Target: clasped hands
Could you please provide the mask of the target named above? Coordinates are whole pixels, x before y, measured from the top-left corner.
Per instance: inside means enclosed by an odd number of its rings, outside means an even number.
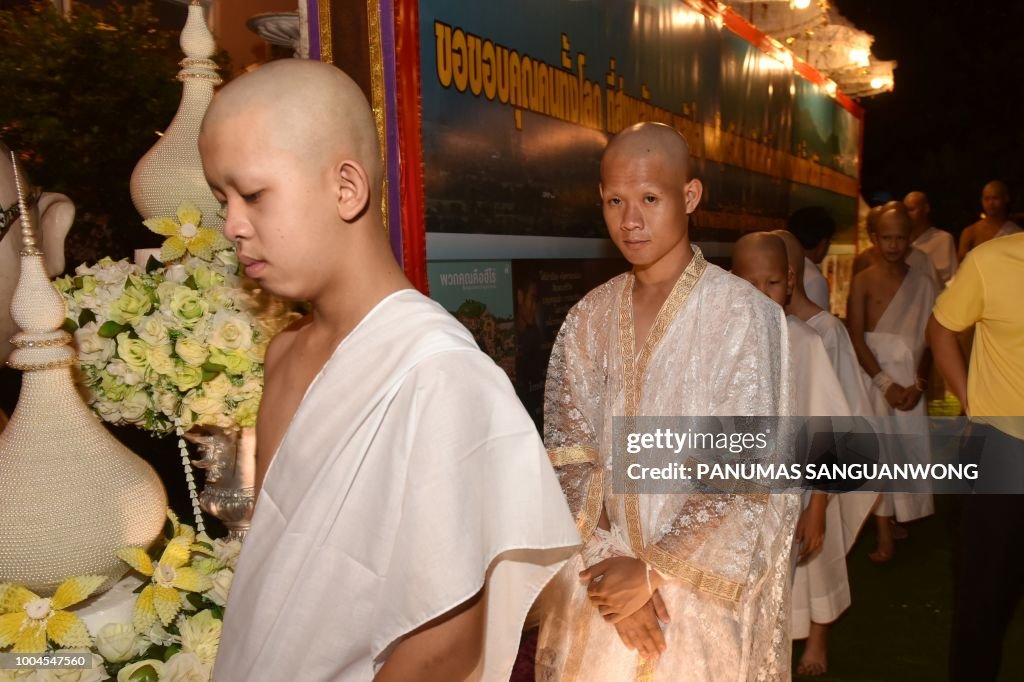
[[[922,391],[913,385],[905,387],[894,382],[885,392],[884,396],[887,402],[895,409],[903,411],[908,411],[917,405],[922,395]]]
[[[649,585],[647,565],[643,561],[630,557],[611,557],[595,564],[579,574],[581,582],[588,586],[588,596],[606,622],[614,626],[624,644],[644,658],[656,658],[665,651],[666,645],[660,623],[669,623],[669,614],[657,589],[664,581],[656,571],[651,571]]]

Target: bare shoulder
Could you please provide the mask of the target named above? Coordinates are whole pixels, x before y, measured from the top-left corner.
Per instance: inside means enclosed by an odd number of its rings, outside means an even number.
[[[282,330],[273,338],[268,346],[265,357],[265,370],[267,374],[271,373],[279,366],[302,332],[311,323],[311,317],[306,315],[295,321]]]

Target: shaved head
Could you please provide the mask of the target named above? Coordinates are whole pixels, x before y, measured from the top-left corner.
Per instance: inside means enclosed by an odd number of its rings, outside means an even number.
[[[907,194],[903,202],[915,227],[922,231],[928,227],[930,207],[927,197],[923,192],[918,191],[914,191]]]
[[[684,182],[689,179],[689,166],[690,156],[688,144],[683,136],[672,127],[658,123],[643,122],[625,129],[613,137],[604,152],[601,165],[601,174],[603,179],[607,167],[620,164],[625,160],[633,160],[646,157],[658,159],[664,167]]]
[[[736,242],[732,259],[732,270],[733,274],[747,281],[781,306],[785,306],[793,286],[793,275],[790,269],[786,245],[782,238],[770,232],[759,232],[746,235]]]
[[[780,238],[786,249],[789,266],[793,271],[796,281],[796,286],[802,289],[802,282],[805,270],[805,265],[803,248],[798,239],[791,233],[785,230],[776,230],[771,233]]]
[[[994,180],[986,184],[983,189],[983,195],[987,192],[995,193],[1007,197],[1009,196],[1009,190],[1007,185],[1003,182],[998,180]]]
[[[363,167],[373,188],[379,191],[383,175],[375,122],[370,106],[358,85],[336,67],[317,61],[298,59],[284,59],[268,63],[232,81],[217,93],[204,118],[200,133],[201,139],[215,135],[225,126],[244,126],[256,128],[267,146],[293,154],[315,168],[322,168],[343,158],[355,161]]]

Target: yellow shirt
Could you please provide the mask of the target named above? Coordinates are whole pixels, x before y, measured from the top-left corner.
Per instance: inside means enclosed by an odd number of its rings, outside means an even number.
[[[937,321],[949,330],[960,331],[975,324],[975,333],[969,367],[967,393],[972,418],[977,417],[1018,438],[1024,438],[1024,233],[993,239],[977,247],[970,252],[946,290],[938,297],[933,312]]]

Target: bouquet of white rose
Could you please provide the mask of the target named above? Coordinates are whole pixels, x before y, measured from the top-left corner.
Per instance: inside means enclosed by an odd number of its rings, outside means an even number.
[[[262,388],[264,353],[271,337],[291,319],[280,303],[268,304],[254,290],[245,288],[237,274],[238,260],[229,242],[206,228],[196,228],[202,216],[192,206],[184,205],[178,212],[180,223],[159,218],[160,234],[170,235],[163,248],[164,264],[152,259],[145,269],[126,260],[102,259],[93,266],[79,265],[74,275],[57,279],[54,283],[65,299],[68,313],[66,327],[75,337],[79,352],[78,364],[91,407],[105,420],[112,423],[129,423],[159,434],[195,426],[245,427],[254,426]]]

